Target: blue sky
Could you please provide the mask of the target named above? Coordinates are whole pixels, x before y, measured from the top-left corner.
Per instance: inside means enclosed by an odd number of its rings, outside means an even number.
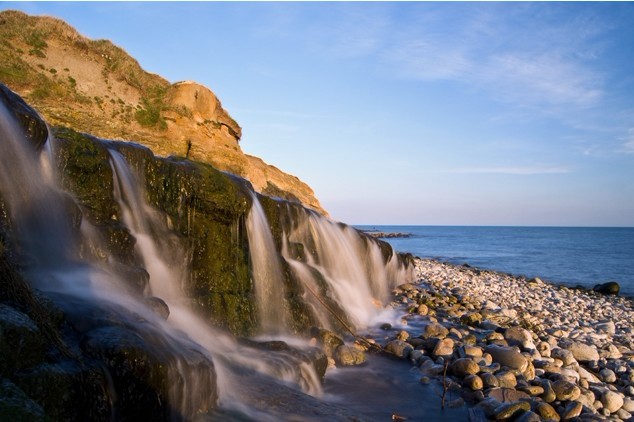
[[[211,88],[243,128],[242,149],[308,182],[333,218],[353,224],[548,225],[634,226],[634,3],[129,3],[2,3],[0,7],[61,17],[89,38],[108,38],[132,54],[146,70],[160,74],[171,81],[195,80]]]

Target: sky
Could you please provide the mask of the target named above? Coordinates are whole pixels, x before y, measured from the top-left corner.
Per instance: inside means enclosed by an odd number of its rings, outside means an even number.
[[[290,3],[286,2],[228,3],[110,3],[0,2],[0,7],[63,18],[87,38],[108,38],[134,56],[146,70],[161,75],[170,81],[194,80],[211,88],[243,129],[242,149],[307,182],[333,219],[352,224],[634,226],[634,3],[478,3],[414,2]]]

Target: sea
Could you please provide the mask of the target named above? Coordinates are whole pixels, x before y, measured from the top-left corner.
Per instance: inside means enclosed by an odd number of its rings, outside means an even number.
[[[570,286],[582,285],[587,288],[609,281],[617,281],[621,287],[621,295],[634,297],[634,228],[547,227],[522,227],[446,226],[354,226],[363,231],[373,231],[407,233],[411,237],[385,238],[398,252],[408,252],[423,258],[432,258],[456,264],[466,264],[475,267],[530,277],[540,277],[543,281]]]

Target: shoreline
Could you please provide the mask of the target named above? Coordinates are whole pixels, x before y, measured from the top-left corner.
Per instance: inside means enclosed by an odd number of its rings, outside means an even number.
[[[392,308],[407,310],[404,329],[390,328],[381,342],[387,351],[412,363],[420,371],[421,383],[445,382],[452,398],[445,405],[452,408],[467,405],[472,419],[520,418],[524,420],[562,420],[578,418],[582,420],[629,420],[634,412],[634,300],[630,297],[602,295],[594,292],[495,271],[454,264],[431,259],[415,258],[416,281],[395,288]],[[446,365],[447,377],[443,377]]]

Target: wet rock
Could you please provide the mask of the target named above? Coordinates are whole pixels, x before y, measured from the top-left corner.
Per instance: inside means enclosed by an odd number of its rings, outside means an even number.
[[[46,141],[48,136],[48,130],[45,122],[41,119],[36,111],[32,108],[19,96],[4,85],[0,83],[0,102],[4,103],[9,111],[14,117],[19,125],[25,132],[27,138],[36,150],[40,150]]]
[[[102,369],[93,365],[79,364],[70,360],[64,360],[55,363],[43,364],[17,374],[14,381],[30,398],[38,403],[50,420],[108,420],[113,418],[110,400],[108,396],[107,387],[108,383]]]
[[[37,325],[25,314],[9,306],[0,303],[0,375],[6,374],[10,374],[25,368],[31,367],[44,360],[44,348],[43,337]]]
[[[408,332],[403,330],[402,330],[397,334],[396,339],[398,339],[396,340],[407,341],[410,336]]]
[[[442,325],[438,323],[432,323],[426,324],[423,328],[422,333],[420,337],[425,339],[434,338],[444,338],[449,334],[449,330]]]
[[[461,347],[460,346],[459,353],[461,356],[466,357],[477,359],[482,357],[483,353],[482,348],[475,346],[469,345],[465,345]]]
[[[515,402],[511,403],[505,403],[496,408],[493,415],[495,420],[507,420],[516,417],[520,414],[525,412],[530,411],[530,403],[526,402]]]
[[[342,366],[353,366],[361,364],[366,361],[366,357],[364,353],[360,350],[354,347],[346,345],[341,345],[335,350],[334,357],[336,364]]]
[[[528,363],[527,359],[519,351],[516,347],[509,347],[494,345],[487,345],[484,351],[492,356],[494,362],[498,362],[500,365],[508,367],[510,369],[522,371],[526,370]]]
[[[163,319],[166,320],[168,319],[170,312],[168,305],[161,298],[155,297],[146,297],[143,302],[146,306]]]
[[[538,385],[526,385],[528,386],[523,386],[517,387],[518,391],[521,391],[526,393],[532,396],[539,396],[543,394],[544,393],[544,389],[542,386]]]
[[[46,419],[44,412],[40,405],[31,400],[26,394],[8,379],[0,379],[0,419],[8,421],[45,421]]]
[[[334,333],[328,330],[313,327],[311,330],[311,336],[317,340],[317,345],[321,348],[328,358],[333,358],[336,349],[344,344],[343,340]]]
[[[602,395],[600,400],[604,408],[608,410],[610,413],[614,413],[622,407],[624,403],[623,397],[618,393],[614,392],[610,390],[606,390]]]
[[[429,309],[427,305],[425,304],[421,304],[417,306],[416,312],[417,314],[423,316],[428,314],[429,313]]]
[[[603,294],[608,295],[618,295],[620,290],[620,286],[617,282],[611,281],[612,282],[607,282],[602,284],[598,284],[593,287],[593,291]]]
[[[444,338],[438,342],[434,349],[432,353],[435,356],[449,356],[453,354],[454,342],[451,338]]]
[[[479,365],[471,359],[467,358],[460,358],[452,362],[449,367],[450,371],[455,375],[462,378],[468,375],[477,374],[480,370]]]
[[[389,353],[393,354],[395,356],[400,358],[407,359],[412,351],[414,350],[412,346],[408,343],[400,340],[392,340],[385,346],[385,350]]]
[[[169,418],[172,413],[187,410],[193,415],[181,415],[186,418],[215,407],[217,400],[217,393],[215,381],[215,371],[212,361],[208,359],[191,344],[189,349],[171,346],[160,333],[153,331],[151,326],[146,326],[144,331],[134,331],[121,327],[104,327],[92,330],[83,336],[80,346],[87,355],[103,362],[108,369],[116,390],[127,392],[118,396],[118,417],[140,420]],[[182,390],[177,387],[183,384],[182,376],[195,377],[199,390],[194,394]],[[177,408],[187,394],[187,409]]]
[[[478,312],[471,312],[466,314],[465,314],[460,317],[460,323],[465,325],[477,327],[483,319],[482,315]]]

